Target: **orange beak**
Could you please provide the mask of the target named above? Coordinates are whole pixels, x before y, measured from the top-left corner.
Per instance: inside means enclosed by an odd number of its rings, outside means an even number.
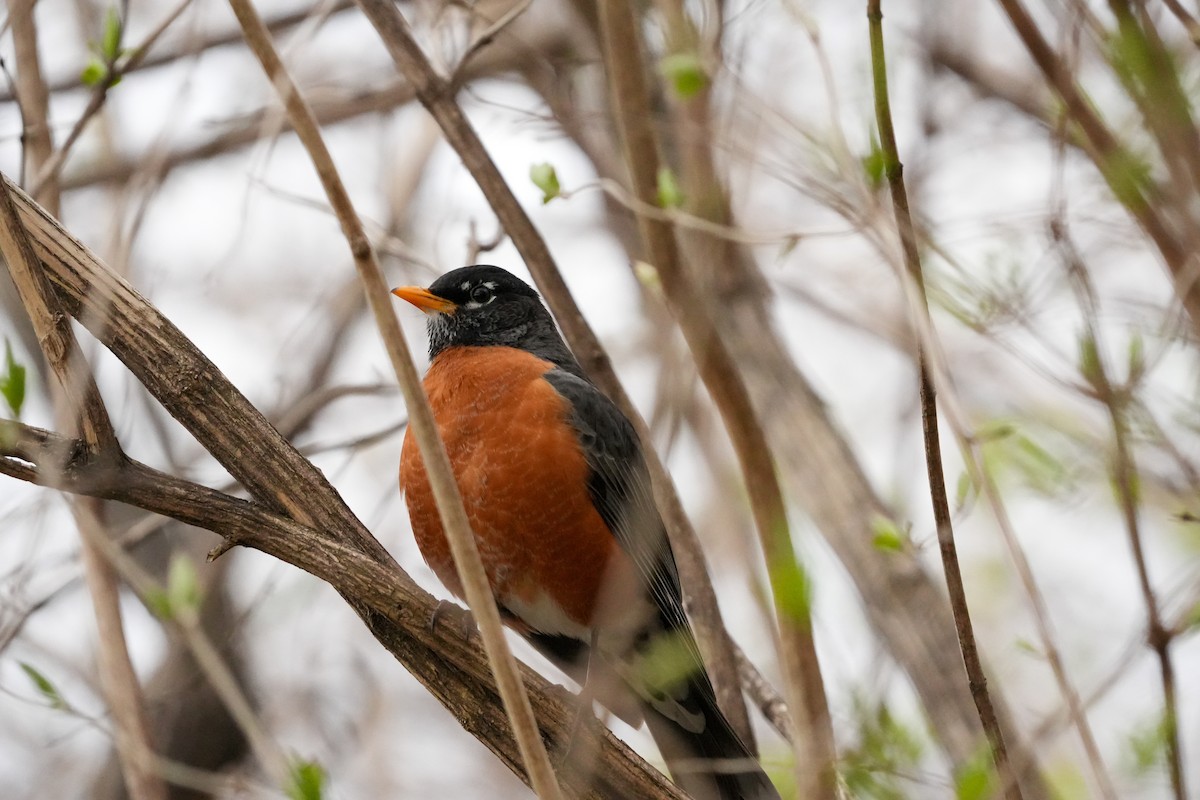
[[[433,294],[426,289],[416,286],[403,286],[391,290],[393,294],[405,300],[420,309],[427,314],[444,313],[451,313],[457,308],[457,304]]]

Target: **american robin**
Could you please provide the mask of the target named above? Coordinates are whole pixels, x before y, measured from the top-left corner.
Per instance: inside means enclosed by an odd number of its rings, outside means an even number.
[[[506,622],[585,686],[583,691],[635,726],[645,719],[676,782],[696,798],[719,800],[779,798],[777,791],[719,709],[683,607],[676,565],[653,501],[650,480],[639,441],[630,422],[589,379],[561,337],[534,289],[501,268],[481,265],[460,268],[443,275],[428,288],[400,287],[392,292],[426,313],[431,363],[424,382],[499,609]],[[463,594],[414,436],[405,435],[399,477],[419,549],[438,578],[460,598]]]

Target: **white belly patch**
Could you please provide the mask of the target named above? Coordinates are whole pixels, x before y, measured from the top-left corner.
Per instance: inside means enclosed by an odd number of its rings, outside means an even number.
[[[511,595],[502,599],[502,605],[525,624],[537,632],[553,635],[564,635],[584,641],[590,641],[590,629],[570,619],[560,605],[544,592],[538,589],[531,601]]]

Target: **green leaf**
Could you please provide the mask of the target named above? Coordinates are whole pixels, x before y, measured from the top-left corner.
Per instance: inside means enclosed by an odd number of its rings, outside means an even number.
[[[770,580],[775,598],[781,609],[795,620],[802,622],[807,621],[811,614],[811,597],[812,587],[810,578],[803,566],[796,559],[782,559],[783,563],[778,564],[770,572]]]
[[[1019,434],[1013,438],[1015,465],[1028,483],[1036,489],[1046,494],[1052,494],[1054,490],[1067,482],[1070,476],[1067,467],[1057,458],[1027,435]]]
[[[1145,372],[1144,342],[1139,332],[1135,331],[1131,337],[1128,346],[1128,380],[1131,385],[1139,382]]]
[[[15,360],[9,339],[5,338],[5,355],[3,372],[0,372],[0,393],[16,419],[20,418],[26,390],[26,368]]]
[[[1184,618],[1183,624],[1184,630],[1200,629],[1200,600],[1193,605]]]
[[[156,588],[147,590],[144,594],[143,601],[151,612],[158,618],[165,621],[170,620],[174,618],[174,612],[168,592]]]
[[[662,297],[663,290],[660,276],[657,269],[652,265],[644,261],[638,260],[633,264],[635,277],[644,287],[659,297]]]
[[[1171,733],[1171,723],[1169,715],[1163,714],[1153,720],[1138,727],[1128,738],[1129,750],[1132,760],[1131,767],[1134,775],[1143,776],[1155,771],[1165,762],[1168,743]]]
[[[669,82],[676,95],[685,100],[693,97],[709,85],[709,77],[699,56],[695,53],[684,52],[664,56],[659,63],[659,71]]]
[[[881,516],[877,516],[872,521],[871,526],[873,535],[872,544],[878,550],[888,552],[900,552],[904,550],[906,537],[903,531],[891,520]]]
[[[123,31],[123,23],[116,8],[111,6],[106,13],[103,32],[100,44],[100,56],[109,64],[114,63],[122,54],[121,43]]]
[[[959,800],[982,800],[993,796],[997,783],[994,767],[989,750],[986,750],[967,763],[955,777],[955,797]]]
[[[703,667],[690,645],[688,637],[677,633],[666,633],[655,637],[643,651],[636,665],[636,670],[642,684],[652,695],[672,694]]]
[[[1069,760],[1057,760],[1044,765],[1043,771],[1050,786],[1052,798],[1056,800],[1085,800],[1091,796],[1088,782],[1076,763]]]
[[[92,57],[81,72],[80,77],[81,82],[85,85],[91,87],[97,86],[105,80],[108,73],[107,67],[97,58]]]
[[[1146,193],[1152,184],[1151,177],[1152,169],[1148,160],[1126,150],[1118,149],[1102,160],[1098,162],[1098,166],[1117,199],[1126,207],[1136,212],[1146,205]]]
[[[326,772],[320,764],[314,761],[303,759],[295,759],[290,766],[289,784],[287,788],[287,796],[293,800],[319,800],[323,798],[324,788],[327,778]]]
[[[561,187],[554,166],[548,163],[539,163],[531,166],[530,173],[531,180],[543,193],[542,203],[546,204],[561,195]]]
[[[862,157],[861,162],[868,182],[872,189],[878,189],[884,185],[887,176],[889,161],[886,154],[881,147],[876,136],[872,132],[871,139],[871,148],[867,155]]]
[[[971,496],[974,490],[974,483],[969,473],[965,471],[959,475],[956,486],[956,490],[955,505],[956,511],[964,508],[968,500]]]
[[[976,432],[976,437],[983,442],[987,442],[1004,439],[1013,435],[1016,431],[1016,427],[1009,421],[1001,419],[987,421],[980,425]]]
[[[1096,341],[1089,331],[1080,335],[1079,348],[1079,369],[1081,374],[1088,383],[1095,387],[1101,385],[1104,375]]]
[[[839,770],[849,792],[846,796],[860,800],[907,800],[909,795],[905,790],[903,775],[910,774],[919,766],[924,748],[920,735],[895,717],[886,704],[855,697],[854,708],[856,743],[844,746],[841,752]]]
[[[178,553],[172,558],[169,569],[167,587],[167,598],[172,614],[177,615],[183,611],[195,612],[199,606],[201,598],[201,592],[195,567],[191,559],[182,553]]]
[[[981,443],[985,466],[990,474],[997,476],[1016,476],[1028,487],[1042,494],[1053,497],[1071,488],[1076,477],[1070,465],[1046,446],[1021,429],[1018,422],[1004,419],[995,419],[983,423],[977,428],[976,439]],[[1054,430],[1038,430],[1037,436],[1057,444]]]
[[[664,208],[680,208],[683,203],[683,194],[673,172],[669,167],[664,166],[659,169],[657,177],[657,196],[659,205]]]
[[[29,678],[39,693],[48,700],[52,708],[65,709],[69,707],[54,684],[33,666],[25,662],[19,662],[19,665]]]
[[[1030,640],[1025,638],[1018,638],[1015,643],[1016,648],[1026,654],[1039,658],[1044,658],[1044,652]]]

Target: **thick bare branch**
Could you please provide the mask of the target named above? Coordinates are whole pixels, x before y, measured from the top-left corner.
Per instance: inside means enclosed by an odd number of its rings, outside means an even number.
[[[384,564],[324,532],[296,522],[259,503],[242,499],[166,474],[132,460],[108,462],[91,458],[80,441],[9,421],[0,421],[0,473],[70,492],[123,502],[203,528],[287,562],[325,581],[357,605],[383,644],[415,673],[417,678],[510,768],[519,773],[520,763],[492,677],[476,638],[464,625],[429,625],[438,603],[393,565]],[[595,773],[587,776],[567,775],[565,785],[571,796],[613,800],[632,797],[684,800],[683,794],[600,725],[594,725],[588,731],[600,737],[603,745]],[[564,690],[551,686],[528,667],[520,667],[545,738],[557,747],[567,747],[577,709]],[[47,462],[64,465],[62,469],[44,468]]]
[[[218,506],[230,517],[222,522],[222,534],[292,563],[329,582],[343,593],[377,638],[475,736],[518,775],[523,775],[522,763],[480,648],[451,625],[429,626],[438,602],[415,585],[348,509],[334,488],[165,317],[13,186],[11,192],[23,224],[65,307],[120,359],[172,415],[251,493],[257,503],[238,500]],[[667,779],[607,732],[601,732],[602,748],[596,772],[586,776],[564,774],[564,790],[574,796],[609,798],[682,796]],[[206,527],[213,521],[204,507],[215,498],[186,504],[182,483],[172,478],[168,484],[151,487],[132,481],[119,498],[109,485],[105,495]],[[529,670],[521,669],[543,735],[555,748],[565,748],[576,709]],[[4,460],[4,471],[28,481],[39,474],[21,461]],[[270,539],[261,529],[281,527],[286,534]]]

